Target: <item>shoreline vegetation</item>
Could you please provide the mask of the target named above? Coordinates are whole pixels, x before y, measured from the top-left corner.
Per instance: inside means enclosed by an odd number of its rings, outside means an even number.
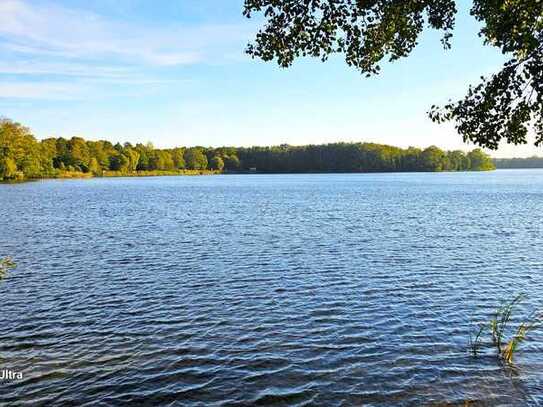
[[[494,159],[494,163],[497,169],[528,169],[543,168],[543,157],[533,156],[534,157],[520,158],[508,158]]]
[[[102,177],[106,178],[111,177],[144,177],[167,176],[188,176],[209,175],[213,175],[219,173],[218,171],[210,170],[199,170],[179,169],[177,170],[150,170],[144,171],[144,170],[129,172],[105,170],[100,174],[95,174],[91,172],[75,171],[58,171],[53,173],[49,176],[42,178],[45,179],[82,179],[87,178]],[[32,178],[36,180],[41,178]]]
[[[479,354],[481,349],[491,347],[495,348],[497,357],[508,364],[512,365],[514,356],[520,345],[528,339],[528,335],[535,327],[540,326],[540,324],[543,313],[539,311],[534,311],[530,315],[522,317],[521,319],[513,317],[513,312],[516,307],[526,296],[521,293],[508,302],[501,305],[494,313],[492,319],[487,322],[480,323],[478,328],[474,333],[470,334],[469,343],[470,353],[476,358]],[[487,330],[491,335],[491,342],[485,341],[483,335]],[[517,327],[511,326],[513,322],[517,322]]]
[[[8,273],[8,271],[15,268],[17,264],[13,261],[11,257],[0,257],[0,281],[6,277]]]
[[[0,181],[15,181],[50,178],[73,178],[182,175],[209,175],[223,173],[355,173],[388,172],[493,171],[495,166],[491,157],[478,148],[466,153],[460,150],[445,151],[433,146],[423,149],[412,147],[406,149],[375,143],[336,143],[299,146],[283,145],[267,147],[180,147],[168,149],[157,149],[151,144],[112,143],[104,140],[89,141],[80,137],[64,138],[49,138],[38,141],[27,127],[7,119],[0,119]]]

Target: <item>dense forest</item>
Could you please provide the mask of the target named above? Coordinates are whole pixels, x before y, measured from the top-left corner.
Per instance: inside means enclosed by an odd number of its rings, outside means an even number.
[[[303,172],[380,172],[403,171],[462,171],[495,169],[492,159],[479,148],[467,153],[460,151],[444,151],[434,146],[423,149],[411,147],[407,149],[371,143],[336,143],[323,145],[256,147],[244,148],[226,147],[216,148],[194,147],[188,148],[156,149],[150,144],[113,144],[108,141],[87,141],[80,137],[64,138],[49,138],[38,141],[25,126],[3,118],[0,122],[0,180],[35,178],[83,176],[147,175],[217,172],[245,172],[252,171],[272,173]]]
[[[543,157],[539,157],[533,156],[535,157],[521,158],[494,159],[495,167],[502,169],[510,169],[533,168],[543,168]]]

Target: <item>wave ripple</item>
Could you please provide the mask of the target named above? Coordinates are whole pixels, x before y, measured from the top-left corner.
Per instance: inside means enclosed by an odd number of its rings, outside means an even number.
[[[543,306],[543,266],[539,249],[543,243],[543,191],[543,171],[497,171],[492,174],[423,174],[234,176],[52,181],[0,186],[0,254],[13,254],[20,266],[0,286],[2,309],[0,316],[0,367],[23,372],[23,381],[0,381],[0,405],[161,405],[228,406],[277,405],[463,406],[466,401],[482,406],[542,405],[543,401],[543,332],[537,330],[518,355],[516,371],[502,367],[491,354],[472,360],[465,349],[472,322],[490,315],[498,299],[523,291],[530,297],[523,311]]]

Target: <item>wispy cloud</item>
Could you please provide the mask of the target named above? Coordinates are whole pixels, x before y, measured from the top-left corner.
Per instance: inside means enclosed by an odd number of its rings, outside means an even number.
[[[0,98],[4,100],[38,99],[43,100],[73,100],[150,93],[160,90],[166,91],[188,81],[177,67],[200,64],[233,63],[232,54],[237,50],[241,51],[249,35],[247,26],[231,24],[203,24],[171,23],[159,25],[151,21],[135,23],[104,16],[85,10],[66,7],[52,1],[0,0]]]
[[[0,74],[11,75],[57,75],[75,77],[106,78],[114,79],[123,78],[134,74],[134,70],[126,67],[120,67],[97,65],[90,66],[87,64],[66,62],[28,61],[29,60],[18,61],[6,60],[0,59]]]
[[[61,80],[31,80],[19,79],[12,81],[0,80],[0,99],[7,100],[17,100],[28,99],[57,101],[70,100],[74,101],[81,100],[93,100],[110,99],[114,97],[132,98],[136,96],[140,98],[160,92],[176,90],[180,91],[186,85],[193,81],[187,80],[157,78],[136,74],[119,76],[77,77]]]
[[[84,94],[86,90],[84,86],[77,84],[46,82],[14,82],[12,83],[0,83],[0,99],[32,99],[55,100],[75,100]]]
[[[87,11],[71,9],[52,4],[36,5],[23,0],[1,0],[0,5],[0,47],[6,50],[31,55],[48,55],[66,58],[91,60],[109,57],[126,62],[162,66],[183,65],[221,58],[221,51],[233,44],[244,44],[249,32],[247,26],[230,25],[165,26],[132,24],[113,20]]]

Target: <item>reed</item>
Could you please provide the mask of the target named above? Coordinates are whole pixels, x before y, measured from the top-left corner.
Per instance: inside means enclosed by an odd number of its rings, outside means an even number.
[[[482,345],[482,334],[486,327],[486,325],[482,324],[479,327],[479,329],[475,335],[471,334],[470,335],[469,341],[469,345],[471,352],[474,356],[478,356],[478,352]]]
[[[525,297],[523,293],[519,294],[508,303],[497,309],[492,320],[490,322],[493,343],[496,348],[500,353],[502,349],[502,344],[504,340],[506,334],[506,330],[512,316],[514,307]]]
[[[15,262],[9,257],[4,257],[6,258],[0,258],[0,280],[4,278],[7,274],[9,270],[15,268],[16,266]]]
[[[502,360],[512,365],[514,355],[521,343],[525,341],[529,332],[536,326],[540,319],[542,314],[533,313],[522,322],[513,330],[514,334],[507,339],[513,317],[515,306],[519,304],[526,296],[521,293],[514,297],[514,298],[497,309],[488,324],[481,324],[476,334],[470,334],[469,343],[469,348],[473,356],[477,356],[479,350],[484,344],[482,335],[487,327],[489,329],[492,345],[496,350],[497,356]]]
[[[513,363],[513,357],[519,345],[526,340],[528,333],[537,326],[543,314],[539,313],[538,315],[534,313],[529,317],[527,322],[522,322],[517,329],[516,332],[510,340],[506,344],[501,351],[501,355],[502,359],[509,363]]]

